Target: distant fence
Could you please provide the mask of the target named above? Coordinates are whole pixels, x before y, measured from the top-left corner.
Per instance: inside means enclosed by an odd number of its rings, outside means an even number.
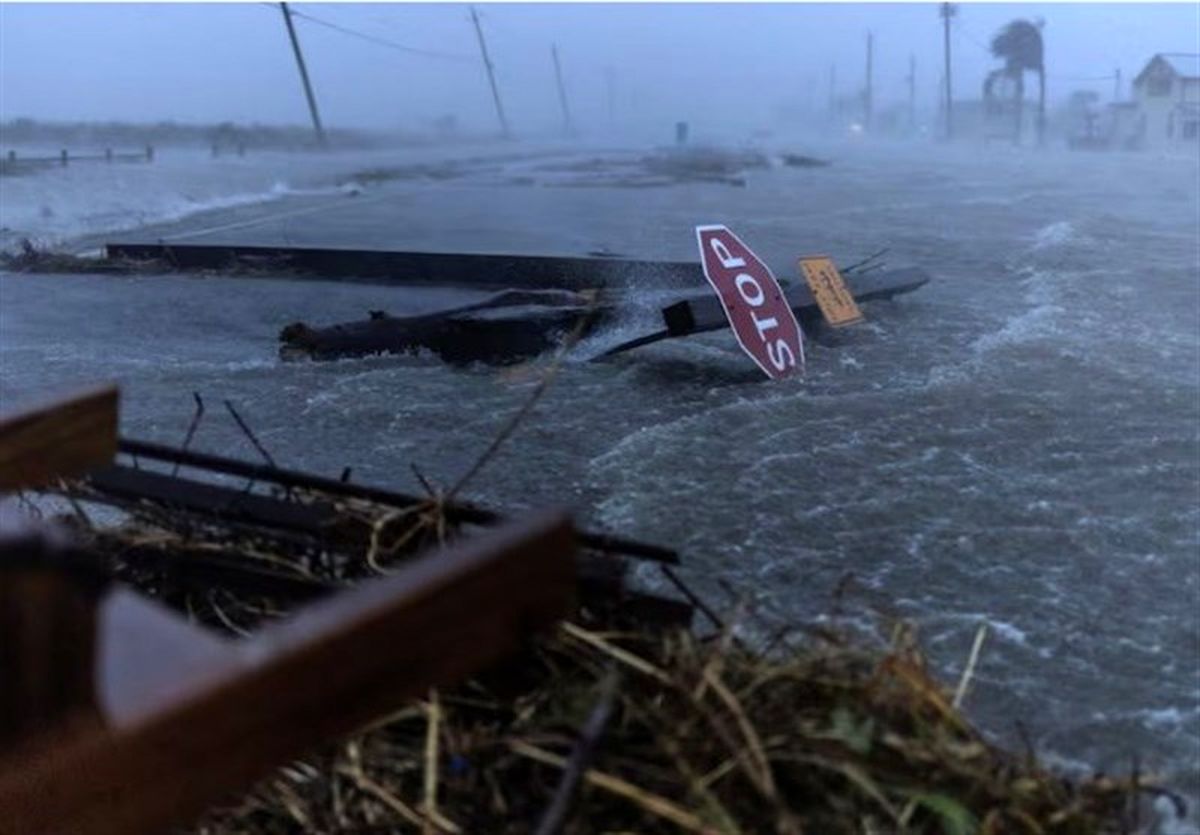
[[[155,158],[155,148],[148,144],[142,152],[115,152],[111,149],[106,149],[102,154],[72,154],[64,148],[57,156],[23,156],[10,149],[5,156],[0,158],[0,175],[8,175],[19,174],[52,167],[65,167],[74,164],[102,162],[110,164],[115,163],[152,163]]]

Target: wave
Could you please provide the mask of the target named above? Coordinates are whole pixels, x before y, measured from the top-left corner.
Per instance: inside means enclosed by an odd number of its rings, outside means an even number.
[[[14,250],[24,238],[41,247],[57,247],[88,236],[129,230],[153,224],[177,222],[198,214],[303,197],[359,193],[363,186],[338,181],[334,173],[352,163],[348,160],[334,161],[292,159],[255,165],[218,163],[205,158],[183,157],[148,165],[83,165],[45,171],[29,176],[4,178],[4,199],[0,203],[0,250]]]

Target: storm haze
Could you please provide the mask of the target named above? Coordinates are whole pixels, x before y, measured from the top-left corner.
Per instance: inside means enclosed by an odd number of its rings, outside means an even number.
[[[427,519],[452,495],[506,514],[567,505],[581,528],[678,550],[680,576],[736,630],[782,651],[843,624],[909,662],[907,621],[972,723],[1014,763],[1035,752],[1047,775],[1152,775],[1190,804],[1187,818],[1159,797],[1155,835],[1194,835],[1200,780],[1200,4],[468,4],[252,3],[17,4],[0,1],[0,412],[70,388],[119,383],[121,439],[269,465],[407,493],[407,509],[361,520],[307,516],[324,494],[245,485],[190,464],[134,518],[160,524],[194,488],[242,492],[179,515],[186,575],[213,544],[222,574],[196,570],[185,613],[233,632],[258,622],[219,581],[243,546],[253,572],[291,567],[340,589],[351,574],[320,575],[323,566],[400,564],[403,519]],[[878,753],[882,777],[844,827],[802,824],[805,832],[847,831],[881,813],[959,792],[919,747],[905,760],[882,721],[839,705],[828,718],[799,717],[819,746],[778,747],[768,718],[746,710],[776,765],[843,777],[808,762],[841,739],[855,769]],[[918,733],[951,746],[987,787],[961,791],[982,829],[1009,832],[1024,781],[979,759],[977,740],[916,722]],[[663,793],[706,822],[713,809],[691,775],[746,807],[767,806],[720,758],[692,761]],[[304,549],[301,563],[261,549],[256,522],[197,541],[245,493],[270,501]],[[493,746],[454,728],[467,704],[448,695],[444,791],[481,787]],[[328,781],[288,782],[313,810],[309,832],[325,832],[344,761],[340,746]],[[648,562],[625,573],[631,590],[682,598]],[[607,732],[592,769],[623,775],[628,756]],[[120,465],[142,484],[176,477],[138,453]],[[324,127],[313,121],[286,22],[292,20]],[[916,832],[973,830],[954,816],[913,818]],[[291,799],[270,819],[255,798],[248,814],[297,832]],[[793,699],[726,676],[737,696],[759,690],[786,715]],[[529,832],[528,826],[474,825],[443,804],[464,832]],[[400,767],[388,736],[386,773],[417,786],[419,771]],[[133,528],[132,554],[158,547],[158,529]],[[510,134],[505,137],[480,43],[485,41]],[[710,729],[689,719],[666,729],[670,743]],[[1054,795],[1076,810],[1087,793],[1054,780]],[[537,709],[556,723],[546,742],[570,744],[556,710]],[[674,763],[636,771],[653,789]],[[403,803],[432,811],[427,782]],[[559,781],[521,778],[509,798]],[[950,40],[953,95],[946,101],[944,36]],[[785,831],[730,817],[738,832]],[[1096,794],[1125,818],[1125,794]],[[872,672],[868,692],[902,691]],[[803,789],[785,800],[805,807],[820,793]],[[1101,831],[1151,832],[1121,819]],[[579,815],[602,796],[579,791]],[[923,707],[894,711],[907,727]],[[450,633],[482,636],[466,619]],[[393,739],[426,737],[407,725]]]
[[[877,109],[907,101],[908,57],[916,57],[916,104],[921,113],[936,111],[942,76],[942,32],[937,3],[885,5],[849,4],[750,5],[744,4],[483,4],[478,8],[506,110],[517,135],[552,133],[562,125],[549,49],[557,43],[573,118],[584,132],[605,132],[612,127],[664,136],[674,121],[688,120],[696,133],[745,135],[757,129],[803,124],[827,111],[833,67],[836,96],[855,97],[864,88],[867,32],[874,34],[874,98]],[[279,8],[272,4],[35,4],[0,4],[0,117],[74,121],[99,120],[305,124],[309,117]],[[297,30],[323,117],[330,126],[418,130],[440,117],[454,116],[466,130],[495,131],[497,122],[467,5],[454,4],[295,4]],[[951,30],[956,98],[978,98],[985,73],[998,65],[986,48],[994,32],[1013,18],[1044,19],[1048,100],[1053,104],[1079,88],[1112,97],[1114,70],[1122,71],[1123,89],[1155,52],[1197,52],[1200,20],[1194,4],[963,4]],[[418,51],[406,51],[337,30],[326,23]],[[613,120],[609,119],[609,77],[612,85]]]

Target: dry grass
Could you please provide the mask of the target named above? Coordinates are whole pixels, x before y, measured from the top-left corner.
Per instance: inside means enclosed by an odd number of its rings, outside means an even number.
[[[701,641],[687,631],[607,633],[584,613],[500,668],[394,715],[360,734],[282,770],[234,805],[212,812],[194,832],[243,833],[404,831],[490,833],[564,832],[831,833],[1130,833],[1133,804],[1150,782],[1104,778],[1072,783],[1025,756],[1015,756],[990,744],[952,704],[952,692],[931,678],[922,657],[906,642],[875,651],[831,635],[769,657],[728,640]],[[537,828],[573,770],[580,785],[559,830]],[[577,756],[584,720],[607,698],[611,712],[585,763]],[[619,684],[605,696],[604,680],[615,670]]]

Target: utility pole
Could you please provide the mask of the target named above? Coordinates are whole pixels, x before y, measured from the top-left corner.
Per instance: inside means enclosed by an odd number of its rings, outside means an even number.
[[[1114,82],[1113,101],[1115,103],[1120,101],[1121,81],[1121,71],[1119,67],[1114,69]]]
[[[872,120],[872,103],[873,47],[873,34],[868,30],[867,37],[866,66],[866,79],[864,93],[864,132],[870,132]]]
[[[907,78],[909,97],[909,112],[910,132],[915,133],[916,127],[916,93],[915,76],[916,66],[915,55],[910,54],[909,67],[909,72]]]
[[[326,138],[302,53],[293,24],[290,10],[286,2],[279,3],[297,63],[312,120],[318,146],[326,147]]]
[[[490,59],[476,9],[472,4],[470,11],[480,48],[482,58],[488,77],[503,136],[508,139],[511,135],[509,126],[504,112],[495,77],[492,63]]]
[[[950,21],[957,11],[956,7],[948,2],[942,2],[940,9],[940,14],[943,20],[944,34],[944,61],[945,67],[944,71],[945,85],[945,116],[946,138],[953,139],[953,108],[950,33]]]
[[[552,47],[552,55],[555,73],[558,94],[563,115],[564,125],[564,131],[568,136],[573,134],[573,128],[563,81],[559,57],[556,43]]]

